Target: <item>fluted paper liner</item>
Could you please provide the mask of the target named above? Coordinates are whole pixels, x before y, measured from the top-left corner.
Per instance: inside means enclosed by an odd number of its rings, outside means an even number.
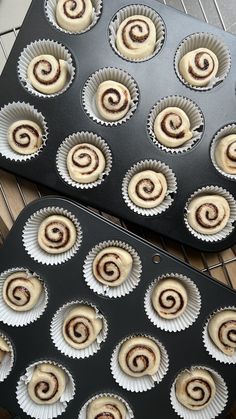
[[[212,162],[215,168],[224,176],[232,180],[236,180],[236,173],[235,175],[224,172],[218,165],[216,161],[215,154],[216,147],[222,138],[233,134],[236,135],[236,124],[229,124],[218,131],[214,137],[211,146],[211,152],[210,150],[211,158]]]
[[[17,400],[21,408],[25,413],[33,418],[38,419],[50,419],[55,418],[65,412],[67,406],[70,401],[74,398],[75,390],[75,384],[73,379],[70,373],[66,368],[61,365],[54,362],[47,360],[36,362],[27,367],[24,375],[20,377],[17,385],[16,394]],[[63,369],[67,376],[67,384],[64,392],[61,397],[61,399],[51,405],[40,405],[33,402],[28,393],[27,386],[31,379],[35,367],[40,364],[44,364],[45,363],[54,365]]]
[[[134,415],[132,410],[128,403],[122,398],[119,396],[115,394],[111,393],[100,393],[102,394],[98,394],[88,400],[83,406],[79,414],[78,419],[87,419],[87,409],[90,403],[102,397],[112,397],[118,400],[123,403],[127,410],[127,411],[126,415],[124,419],[134,419]]]
[[[9,326],[14,326],[18,327],[25,326],[37,320],[44,312],[47,306],[48,302],[48,294],[46,286],[43,280],[35,273],[31,273],[28,269],[24,268],[20,268],[16,267],[8,270],[0,274],[0,315],[1,321]],[[37,303],[31,310],[23,312],[16,311],[7,305],[3,298],[3,289],[4,283],[8,276],[15,272],[25,272],[27,275],[27,277],[34,277],[38,279],[42,283],[43,287],[41,294]]]
[[[68,260],[72,258],[77,252],[81,244],[82,240],[82,230],[80,225],[76,217],[70,212],[62,208],[58,207],[46,207],[48,208],[43,208],[34,213],[28,220],[25,225],[23,231],[23,244],[27,253],[36,261],[46,265],[56,265],[64,263]],[[46,218],[53,215],[61,215],[66,217],[70,219],[74,224],[76,229],[77,235],[76,241],[72,248],[65,252],[58,254],[50,254],[45,251],[39,246],[38,241],[38,231],[41,224]]]
[[[66,138],[60,146],[57,153],[56,161],[57,169],[60,175],[65,182],[74,187],[78,189],[90,189],[99,186],[103,181],[109,174],[111,170],[112,166],[112,156],[111,151],[106,142],[99,136],[91,132],[83,131],[73,134]],[[105,168],[99,179],[94,182],[88,183],[80,183],[73,180],[70,176],[67,166],[67,157],[70,150],[76,145],[80,144],[83,143],[88,143],[93,145],[97,147],[103,154],[105,158],[106,164]]]
[[[10,348],[10,353],[6,353],[1,363],[0,364],[0,383],[4,381],[8,376],[12,370],[14,363],[14,352],[12,344],[8,337],[0,331],[0,337],[2,337]]]
[[[192,194],[187,203],[185,207],[185,216],[184,218],[185,224],[190,233],[196,238],[208,242],[214,242],[222,240],[226,238],[234,229],[234,224],[236,220],[236,202],[233,196],[229,192],[222,188],[217,186],[208,186],[197,190],[196,192]],[[228,202],[230,209],[230,217],[228,222],[224,229],[217,233],[209,235],[205,234],[201,234],[196,231],[189,225],[187,217],[188,207],[193,198],[199,197],[205,195],[219,195],[225,198]]]
[[[114,51],[122,58],[128,61],[137,62],[143,62],[148,60],[155,56],[161,49],[164,43],[165,35],[165,26],[163,21],[159,14],[150,7],[138,4],[134,4],[123,8],[119,10],[112,20],[109,27],[109,37],[110,43]],[[116,35],[119,27],[124,20],[135,15],[141,15],[146,17],[152,20],[156,29],[157,38],[154,52],[149,56],[144,58],[138,59],[132,59],[125,56],[118,51],[116,44]]]
[[[85,84],[82,94],[82,100],[84,108],[88,116],[94,121],[102,125],[109,126],[117,126],[129,120],[134,113],[137,107],[139,98],[139,92],[138,87],[136,83],[129,73],[123,70],[116,68],[111,67],[107,67],[96,71],[96,72],[91,75]],[[97,109],[96,102],[96,93],[100,84],[106,80],[111,80],[123,84],[129,90],[131,98],[131,106],[129,110],[125,116],[121,119],[117,121],[111,121],[103,120]]]
[[[162,99],[154,105],[149,115],[147,125],[148,131],[153,141],[161,150],[173,153],[182,153],[192,148],[201,138],[203,133],[204,125],[204,121],[202,112],[198,106],[191,100],[187,98],[180,96],[169,96]],[[186,113],[189,119],[190,123],[190,129],[193,135],[193,137],[181,146],[176,148],[172,148],[164,146],[158,139],[155,134],[154,129],[154,124],[157,117],[160,113],[168,107],[175,107],[179,108]]]
[[[191,326],[195,322],[199,315],[201,307],[201,298],[200,293],[195,283],[190,279],[182,274],[170,273],[161,276],[150,285],[145,295],[144,304],[145,311],[149,319],[154,325],[163,330],[169,332],[178,332],[183,330]],[[154,288],[158,282],[169,278],[173,278],[176,279],[183,285],[186,290],[188,297],[188,302],[185,311],[178,317],[174,319],[165,319],[158,315],[153,306],[151,298]]]
[[[203,342],[205,347],[207,351],[213,358],[222,363],[227,364],[236,364],[236,350],[235,350],[233,355],[229,356],[223,353],[215,344],[212,340],[208,332],[208,326],[211,319],[216,313],[227,310],[232,310],[236,311],[236,307],[231,306],[229,307],[225,307],[215,311],[208,319],[204,327],[203,332]]]
[[[137,163],[129,169],[124,178],[122,184],[122,193],[124,201],[131,210],[140,215],[147,216],[155,216],[160,214],[167,210],[172,204],[174,199],[171,195],[177,192],[177,182],[176,177],[172,170],[165,164],[159,161],[151,160],[145,160]],[[134,203],[131,200],[128,193],[128,187],[130,182],[134,175],[145,170],[152,170],[158,173],[162,173],[165,177],[167,182],[167,192],[166,196],[161,204],[154,208],[148,209],[139,207]]]
[[[35,41],[25,47],[21,54],[19,58],[18,63],[17,69],[19,78],[22,84],[30,93],[39,97],[50,98],[57,96],[65,92],[71,84],[74,78],[75,74],[75,68],[73,64],[72,56],[66,47],[56,41],[43,39],[41,40]],[[31,61],[36,57],[44,54],[51,55],[58,59],[61,59],[67,62],[68,75],[66,84],[62,90],[56,93],[52,94],[45,94],[38,91],[33,87],[28,78],[27,73],[28,68]]]
[[[131,335],[120,342],[116,347],[112,354],[111,361],[111,372],[115,381],[123,388],[126,390],[137,393],[147,391],[153,388],[157,384],[159,384],[167,373],[169,366],[169,358],[166,350],[164,346],[158,340],[151,336],[147,335]],[[151,376],[137,377],[137,378],[129,376],[123,372],[119,364],[118,357],[120,348],[123,343],[127,340],[133,337],[137,337],[138,336],[142,336],[150,339],[156,343],[159,347],[161,356],[159,369],[155,375]]]
[[[108,332],[108,324],[105,318],[95,305],[91,304],[86,301],[72,301],[62,306],[56,313],[53,318],[50,328],[51,337],[53,342],[57,349],[67,356],[73,358],[82,359],[87,358],[93,355],[98,352],[101,348],[102,343],[106,340]],[[103,320],[103,327],[101,331],[98,335],[96,339],[89,347],[82,349],[76,349],[69,345],[64,338],[62,330],[63,324],[67,314],[74,308],[78,305],[85,305],[93,308],[96,312],[96,318]]]
[[[83,268],[83,272],[85,280],[90,289],[100,295],[103,295],[110,298],[118,298],[127,295],[135,289],[138,285],[140,280],[142,269],[141,259],[136,251],[131,246],[126,243],[119,241],[112,240],[114,241],[106,241],[98,244],[90,251],[85,260]],[[93,274],[93,262],[98,253],[102,250],[106,248],[113,246],[118,247],[125,250],[130,253],[133,259],[132,269],[129,275],[125,281],[121,284],[116,287],[110,287],[97,281]]]
[[[172,407],[179,416],[184,419],[213,419],[220,415],[223,411],[226,406],[228,398],[228,390],[225,382],[220,374],[210,368],[203,366],[194,366],[184,371],[191,371],[195,369],[203,369],[209,372],[213,378],[216,386],[216,393],[215,397],[209,405],[201,410],[197,411],[193,411],[188,409],[181,404],[178,400],[176,396],[175,388],[175,384],[178,377],[175,380],[171,388],[170,398]]]
[[[43,115],[39,111],[34,108],[34,106],[24,102],[14,102],[8,104],[1,108],[0,113],[0,154],[10,160],[15,161],[25,161],[30,160],[34,158],[39,155],[46,143],[48,136],[48,129],[46,121]],[[38,150],[34,153],[29,155],[22,155],[13,150],[10,146],[8,142],[8,133],[10,126],[14,123],[20,120],[29,120],[35,122],[41,128],[42,132],[42,144]]]
[[[213,34],[201,32],[202,33],[196,33],[189,36],[184,39],[179,46],[175,55],[174,62],[175,71],[181,82],[192,89],[200,91],[206,91],[211,89],[218,84],[224,80],[227,76],[230,70],[231,64],[231,59],[230,52],[227,46]],[[193,86],[188,83],[179,72],[179,63],[183,56],[189,52],[199,48],[206,48],[210,50],[217,56],[219,63],[219,68],[216,77],[211,80],[207,86],[199,87]]]
[[[102,10],[102,0],[91,0],[93,7],[92,21],[90,25],[85,29],[79,32],[68,31],[64,29],[57,23],[56,16],[56,7],[58,0],[46,0],[45,3],[45,13],[47,17],[50,22],[54,27],[62,32],[69,34],[76,34],[76,35],[89,31],[98,21],[100,17]]]

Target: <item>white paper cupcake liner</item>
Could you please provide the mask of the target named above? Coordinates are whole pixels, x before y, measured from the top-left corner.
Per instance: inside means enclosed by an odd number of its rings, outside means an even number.
[[[166,350],[164,346],[156,339],[148,335],[135,335],[127,337],[119,343],[116,347],[112,354],[111,361],[111,372],[115,381],[124,389],[135,393],[144,392],[150,390],[157,384],[159,384],[167,373],[169,366],[169,358]],[[120,348],[123,343],[128,339],[137,336],[141,336],[149,338],[157,344],[160,350],[161,356],[160,365],[158,370],[156,374],[152,376],[146,376],[137,378],[129,376],[123,372],[119,365],[118,358]]]
[[[109,27],[109,39],[111,46],[116,53],[122,58],[128,61],[137,62],[143,62],[148,60],[154,57],[161,49],[164,43],[165,37],[165,25],[162,19],[159,14],[150,7],[138,4],[134,4],[123,8],[119,10],[112,20]],[[119,27],[124,20],[135,15],[141,15],[146,17],[152,20],[156,29],[157,39],[154,52],[150,56],[140,59],[131,59],[127,57],[120,53],[116,46],[116,35]]]
[[[54,27],[62,32],[69,34],[76,34],[76,35],[87,32],[88,31],[97,23],[100,17],[102,10],[102,0],[91,0],[93,5],[93,10],[92,21],[91,23],[86,29],[79,32],[68,31],[59,26],[56,19],[56,9],[57,1],[59,0],[46,0],[44,5],[45,9],[45,13],[49,21]]]
[[[134,415],[132,410],[128,403],[122,398],[115,394],[111,393],[100,393],[102,394],[98,394],[88,400],[83,406],[79,414],[78,419],[87,419],[87,409],[90,403],[102,397],[112,397],[118,400],[124,404],[127,410],[127,413],[125,418],[123,419],[134,419]]]
[[[68,260],[72,258],[77,252],[81,244],[82,240],[82,230],[80,224],[77,219],[73,214],[66,210],[62,208],[58,207],[49,207],[47,208],[43,208],[38,211],[31,216],[26,223],[24,227],[22,237],[24,246],[27,253],[36,261],[46,265],[56,265],[64,263]],[[57,254],[50,254],[45,251],[39,246],[38,241],[38,231],[41,224],[45,219],[52,215],[61,215],[69,218],[74,224],[77,232],[77,236],[76,241],[72,248],[67,251],[63,253]]]
[[[48,136],[48,129],[46,121],[43,115],[38,111],[34,107],[34,106],[27,103],[21,102],[14,102],[4,106],[0,111],[0,154],[10,160],[15,161],[26,161],[36,157],[42,150],[46,143]],[[40,148],[34,154],[26,155],[22,155],[13,150],[10,146],[8,142],[8,132],[11,125],[15,122],[20,120],[29,120],[34,122],[39,125],[42,130],[42,144]]]
[[[67,356],[73,358],[82,359],[87,358],[93,355],[98,352],[101,348],[102,343],[106,340],[108,332],[108,324],[105,318],[95,305],[89,303],[85,301],[72,301],[62,306],[56,313],[53,318],[50,328],[51,337],[53,342],[57,349]],[[96,318],[102,319],[103,323],[103,327],[101,331],[97,337],[96,341],[92,343],[89,347],[82,349],[76,349],[69,345],[66,341],[63,336],[62,329],[63,323],[66,316],[72,309],[81,304],[90,307],[94,308],[96,312]]]
[[[144,160],[136,164],[129,169],[124,178],[122,184],[122,193],[124,201],[131,210],[140,215],[147,216],[155,216],[160,214],[167,210],[172,204],[174,199],[171,195],[177,193],[177,182],[176,177],[172,170],[165,164],[159,161],[151,160]],[[134,175],[145,170],[152,170],[159,173],[161,173],[166,177],[168,187],[166,196],[162,203],[155,208],[149,209],[139,207],[132,202],[129,196],[128,191],[128,187],[131,180]]]
[[[110,149],[105,141],[99,136],[91,132],[85,132],[84,131],[73,134],[66,138],[60,146],[57,153],[56,159],[56,163],[57,169],[60,175],[65,182],[74,187],[78,189],[90,189],[99,186],[103,181],[109,174],[111,170],[112,166],[112,154]],[[70,177],[69,172],[67,166],[67,158],[68,154],[72,147],[76,145],[83,143],[88,143],[93,145],[97,147],[103,154],[105,158],[106,162],[106,166],[103,172],[98,180],[94,182],[88,183],[80,183],[75,181]]]
[[[109,126],[117,126],[129,120],[134,113],[137,107],[139,98],[139,92],[138,87],[135,81],[126,71],[117,68],[109,67],[98,70],[90,76],[85,85],[83,89],[82,96],[82,100],[84,108],[88,116],[94,121],[102,125]],[[118,121],[111,122],[102,119],[97,109],[96,104],[96,93],[100,84],[106,80],[111,80],[123,84],[129,90],[131,98],[131,106],[126,116]]]
[[[24,88],[32,94],[38,96],[38,97],[51,98],[63,93],[68,89],[72,82],[74,78],[75,74],[75,68],[73,64],[72,56],[66,47],[56,41],[43,39],[33,42],[25,47],[20,56],[18,63],[17,69],[19,78]],[[68,71],[68,75],[67,82],[63,89],[57,93],[51,94],[44,94],[34,89],[27,76],[27,72],[30,62],[36,57],[44,54],[48,54],[53,56],[58,59],[61,59],[67,62]]]
[[[145,311],[148,317],[153,324],[162,330],[169,332],[178,332],[183,330],[191,326],[195,322],[199,315],[201,307],[201,296],[199,291],[197,287],[194,282],[187,277],[181,274],[172,273],[163,275],[153,282],[149,287],[145,295],[144,304]],[[185,310],[180,316],[175,319],[165,319],[159,316],[153,307],[151,299],[152,293],[154,288],[158,282],[168,278],[174,278],[178,280],[185,288],[187,292],[188,298],[188,302]]]
[[[85,280],[90,289],[100,295],[103,295],[110,298],[118,298],[127,295],[131,292],[138,286],[140,279],[142,271],[142,267],[141,260],[137,252],[131,246],[126,243],[119,241],[105,241],[97,245],[90,251],[85,260],[83,268],[83,272]],[[97,254],[102,250],[111,246],[119,247],[130,253],[133,259],[133,263],[131,272],[126,280],[121,284],[116,287],[110,287],[97,281],[93,274],[93,262]]]
[[[174,64],[175,71],[181,82],[192,89],[200,91],[206,91],[211,89],[218,84],[224,80],[227,76],[230,70],[231,64],[231,58],[229,48],[221,41],[212,34],[208,33],[196,33],[189,36],[182,41],[177,50],[175,55]],[[206,48],[212,51],[217,56],[219,63],[219,67],[218,72],[215,78],[206,86],[202,87],[198,87],[190,85],[182,76],[179,71],[179,63],[183,56],[189,52],[199,48]]]
[[[14,363],[14,352],[12,344],[6,335],[0,332],[0,337],[2,337],[6,342],[10,349],[10,353],[7,353],[0,364],[0,383],[4,381],[8,376],[12,370]]]
[[[233,196],[229,192],[222,188],[217,186],[208,186],[199,189],[194,193],[190,197],[185,207],[185,215],[184,219],[186,227],[193,236],[198,239],[207,242],[214,242],[222,240],[226,238],[234,229],[234,224],[236,220],[236,202]],[[188,212],[188,208],[191,201],[196,197],[204,196],[205,195],[219,195],[225,198],[228,202],[230,209],[230,217],[228,222],[224,229],[217,233],[209,235],[205,234],[201,234],[196,231],[189,225],[187,217]]]
[[[208,319],[204,327],[203,332],[203,342],[205,347],[207,351],[213,358],[222,363],[227,364],[236,364],[236,350],[232,356],[228,356],[221,351],[214,343],[211,339],[209,334],[208,332],[208,328],[209,322],[214,315],[219,312],[226,310],[232,310],[236,311],[236,307],[231,306],[229,307],[225,307],[215,311]]]
[[[193,411],[188,409],[181,404],[178,400],[176,396],[175,388],[175,384],[178,377],[176,379],[171,388],[170,398],[172,407],[179,416],[184,419],[213,419],[221,414],[226,406],[228,398],[228,390],[225,382],[221,376],[215,371],[207,367],[203,366],[194,366],[189,369],[185,369],[188,371],[191,371],[195,369],[203,369],[208,371],[212,376],[215,382],[216,388],[216,393],[215,397],[209,405],[201,410],[197,411]]]
[[[153,141],[161,150],[173,153],[182,153],[192,148],[201,138],[203,134],[204,124],[204,120],[202,112],[198,106],[191,100],[187,98],[180,96],[170,96],[162,99],[154,105],[149,115],[147,125],[148,131]],[[193,137],[183,145],[177,148],[173,148],[167,147],[162,144],[158,140],[154,132],[154,124],[157,117],[160,113],[168,107],[175,107],[179,108],[185,112],[188,117],[190,121],[190,128],[193,134]]]
[[[225,137],[230,135],[235,134],[236,136],[236,124],[229,124],[218,131],[213,139],[211,146],[211,150],[210,153],[212,162],[215,168],[224,176],[232,180],[236,180],[236,173],[235,175],[224,172],[218,165],[215,158],[215,153],[216,147],[220,140]]]
[[[42,316],[47,306],[48,300],[48,294],[47,289],[45,284],[42,280],[36,273],[31,273],[28,269],[22,268],[13,268],[6,271],[0,274],[0,315],[1,321],[9,326],[13,326],[18,327],[25,326],[35,321]],[[27,273],[27,277],[35,277],[40,280],[41,284],[43,285],[43,289],[40,297],[37,303],[31,310],[23,312],[19,312],[14,310],[6,304],[3,298],[3,289],[4,283],[8,276],[15,272],[23,272]]]
[[[67,406],[70,401],[74,398],[75,390],[75,384],[73,379],[70,373],[66,368],[61,365],[54,362],[47,360],[43,360],[45,361],[36,362],[27,367],[24,375],[20,377],[17,385],[16,394],[17,400],[21,408],[25,413],[33,418],[38,419],[50,419],[55,418],[65,412]],[[64,392],[60,400],[55,403],[51,405],[40,405],[33,402],[28,393],[27,386],[31,379],[33,373],[36,366],[44,363],[55,365],[63,369],[67,376],[67,384]]]

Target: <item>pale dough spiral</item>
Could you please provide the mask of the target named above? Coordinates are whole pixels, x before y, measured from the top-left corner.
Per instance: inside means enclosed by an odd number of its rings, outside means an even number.
[[[81,183],[91,183],[96,181],[101,178],[104,171],[106,165],[106,161],[104,155],[99,148],[91,144],[87,143],[83,143],[74,146],[69,152],[67,158],[67,167],[71,178],[75,181]]]
[[[156,285],[153,290],[151,298],[153,307],[160,317],[167,319],[174,319],[178,317],[185,311],[187,304],[188,300],[188,296],[185,288],[180,281],[173,278],[167,278],[159,281]]]
[[[58,25],[62,28],[68,31],[72,32],[76,32],[78,33],[88,28],[92,22],[93,10],[93,6],[91,0],[58,0],[56,11],[56,17]]]
[[[75,243],[77,234],[75,226],[73,222],[68,218],[64,216],[60,215],[53,215],[46,218],[41,224],[39,228],[38,235],[38,242],[40,247],[45,251],[52,254],[57,254],[65,252],[72,248]]]
[[[28,120],[18,120],[12,124],[9,128],[8,133],[8,142],[10,146],[16,153],[24,155],[28,155],[36,153],[42,144],[42,130],[39,125],[32,121]]]
[[[0,365],[1,367],[1,362],[2,362],[6,354],[10,352],[10,349],[4,338],[0,336]]]
[[[154,132],[157,139],[160,143],[167,147],[171,148],[175,148],[179,147],[184,144],[192,138],[193,134],[190,128],[190,122],[188,117],[186,113],[181,109],[177,107],[168,107],[158,114],[155,120],[154,125]]]
[[[118,399],[114,397],[108,396],[101,396],[96,399],[90,402],[88,406],[87,411],[86,419],[126,419],[127,417],[127,410],[124,404]]]
[[[131,98],[130,93],[127,87],[120,83],[110,80],[108,80],[101,83],[98,88],[96,94],[96,104],[98,112],[105,121],[109,121],[114,122],[120,120],[125,117],[129,110],[131,105]]]
[[[208,331],[211,338],[214,343],[225,355],[232,356],[235,354],[236,348],[236,311],[232,310],[224,310],[215,314],[211,319],[208,326]]]
[[[217,56],[210,50],[206,48],[200,48],[195,50],[191,51],[182,57],[179,64],[179,70],[185,81],[191,85],[195,87],[204,87],[208,85],[216,76],[218,72],[219,66],[219,62]]]
[[[154,208],[161,204],[164,200],[166,196],[167,192],[167,181],[165,176],[161,173],[156,172],[152,170],[144,170],[134,175],[130,181],[128,188],[128,193],[129,197],[134,204],[141,208],[145,208],[149,209]]]
[[[236,134],[232,134],[227,136],[220,139],[217,144],[215,150],[215,158],[217,163],[219,167],[223,171],[228,174],[236,175]]]

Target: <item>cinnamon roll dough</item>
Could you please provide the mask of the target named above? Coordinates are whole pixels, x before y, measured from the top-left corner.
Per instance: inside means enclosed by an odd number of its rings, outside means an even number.
[[[161,204],[164,200],[166,196],[168,187],[166,178],[162,173],[158,173],[152,170],[144,170],[134,175],[130,181],[128,188],[128,194],[131,201],[136,205],[141,208],[151,209],[156,207]]]
[[[155,49],[156,44],[157,40],[157,35],[155,26],[152,20],[146,16],[140,15],[135,15],[125,19],[120,25],[117,32],[116,39],[116,44],[117,48],[121,55],[128,59],[135,60],[143,59],[148,57],[152,55]]]
[[[92,22],[93,12],[93,6],[91,0],[58,0],[56,8],[56,19],[59,26],[67,31],[74,32],[78,33],[85,30],[89,27]]]
[[[47,217],[41,224],[38,231],[38,243],[41,248],[46,252],[52,254],[59,254],[67,251],[71,249],[74,245],[76,241],[77,234],[75,225],[70,219],[65,216],[59,215],[53,215]]]
[[[7,343],[4,338],[0,336],[0,367],[1,365],[1,364],[6,354],[10,353],[10,349]]]
[[[42,130],[39,125],[32,121],[28,120],[18,120],[12,124],[9,128],[8,133],[8,143],[12,150],[19,154],[24,155],[28,155],[36,153],[42,145]]]
[[[227,136],[220,139],[217,143],[215,150],[215,156],[216,162],[220,169],[226,173],[232,175],[236,175],[236,134],[232,134]]]
[[[87,408],[86,417],[86,419],[127,419],[127,411],[126,407],[123,402],[118,399],[114,397],[108,396],[100,396],[90,402]]]
[[[209,322],[208,328],[208,332],[212,340],[218,349],[226,355],[231,356],[235,355],[236,349],[236,311],[232,310],[222,310],[214,315]]]
[[[176,381],[176,396],[179,402],[188,409],[196,411],[203,409],[209,405],[215,397],[216,391],[216,386],[213,378],[210,373],[206,370],[198,368],[200,369],[194,369],[190,372],[191,371],[185,371],[180,374]]]
[[[128,277],[132,269],[133,263],[133,259],[129,252],[119,247],[112,246],[104,249],[99,252],[95,258],[93,262],[93,274],[96,280],[101,283],[107,286],[111,287],[115,287],[121,285]]]
[[[63,325],[63,336],[66,342],[71,346],[76,349],[82,349],[86,348],[96,341],[97,338],[103,327],[103,320],[97,316],[96,310],[92,307],[87,306],[82,304],[70,310],[68,314],[65,317]]]
[[[104,155],[101,150],[97,147],[91,144],[87,143],[83,143],[74,146],[69,152],[67,158],[67,166],[70,176],[75,182],[84,183],[91,183],[96,181],[101,178],[106,166],[106,161]]]
[[[119,351],[118,360],[120,367],[124,373],[132,377],[138,378],[145,376],[152,376],[156,374],[159,368],[161,356],[159,347],[152,339],[147,337],[140,336],[138,337],[133,337],[129,338],[124,342],[122,344]]]
[[[51,55],[44,54],[46,55],[40,55],[34,58],[30,63],[28,67],[27,75],[28,79],[31,84],[37,91],[47,95],[57,93],[61,91],[65,86],[67,82],[68,72],[68,66],[67,62],[61,59],[58,59]]]
[[[188,296],[185,288],[181,282],[174,278],[167,278],[159,281],[155,286],[153,290],[151,298],[153,307],[157,314],[161,317],[165,319],[174,319],[180,316],[185,310],[187,306],[188,300]]]
[[[113,122],[118,121],[124,118],[128,112],[131,106],[131,96],[128,88],[124,85],[115,81],[108,80],[101,83],[98,88],[96,94],[96,106],[99,113],[102,119]]]
[[[19,271],[11,274],[7,277],[4,283],[3,288],[3,299],[6,304],[13,310],[19,312],[25,312],[30,310],[35,307],[38,302],[41,295],[43,291],[43,286],[40,280],[34,276],[30,276],[27,272],[23,271]]]
[[[193,133],[190,126],[190,121],[186,113],[181,109],[177,107],[168,107],[158,114],[155,120],[154,125],[154,132],[157,139],[161,144],[167,147],[172,148],[176,148],[181,146],[191,139],[193,137]]]
[[[195,87],[204,87],[209,85],[211,81],[215,78],[218,72],[219,66],[219,62],[217,56],[210,50],[206,48],[198,48],[198,49],[191,51],[183,56],[179,63],[179,69],[180,73],[186,82]]]

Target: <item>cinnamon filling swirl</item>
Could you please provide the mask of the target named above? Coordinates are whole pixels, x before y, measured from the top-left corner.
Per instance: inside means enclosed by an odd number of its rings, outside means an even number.
[[[85,30],[89,27],[92,22],[93,18],[93,5],[91,0],[59,0],[57,4],[56,11],[56,19],[59,26],[67,31],[79,33]]]
[[[129,110],[131,105],[131,98],[130,93],[126,86],[120,83],[113,81],[109,80],[101,83],[98,88],[96,95],[96,103],[97,109],[99,113],[104,120],[113,122],[120,120],[125,117]]]
[[[214,343],[219,350],[228,356],[234,356],[236,349],[236,311],[232,310],[222,310],[214,315],[211,319],[208,326],[208,331],[211,338]]]
[[[185,311],[188,301],[188,296],[185,288],[183,284],[178,280],[174,278],[165,278],[158,281],[153,290],[151,298],[153,307],[159,316],[166,319],[174,319],[178,317]]]
[[[128,186],[128,191],[129,197],[133,203],[142,208],[154,208],[161,204],[164,200],[166,196],[167,192],[167,182],[165,177],[162,173],[158,173],[149,169],[144,171],[140,172],[133,176]]]
[[[217,164],[221,170],[225,172],[227,174],[236,175],[236,134],[232,134],[227,136],[220,139],[217,144],[215,150],[215,157]]]
[[[186,54],[180,61],[179,66],[179,70],[184,79],[191,85],[197,87],[203,87],[209,85],[211,81],[215,78],[218,72],[219,66],[219,62],[217,56],[210,50],[206,48],[199,48]]]
[[[154,131],[156,139],[162,144],[167,147],[171,148],[175,148],[179,147],[184,144],[188,141],[193,137],[193,133],[190,128],[190,121],[186,113],[182,109],[175,107],[168,107],[158,114],[154,122]]]
[[[91,144],[87,143],[82,143],[73,147],[68,154],[67,159],[67,167],[71,178],[75,181],[79,183],[91,183],[96,181],[101,178],[106,166],[106,161],[104,155],[99,148]]]
[[[42,144],[42,131],[38,124],[32,121],[26,120],[18,120],[12,124],[9,128],[8,133],[8,142],[10,146],[16,153],[24,155],[34,154],[38,151]]]
[[[38,235],[38,241],[39,245],[42,249],[48,253],[61,253],[67,251],[72,248],[75,243],[77,234],[75,226],[73,222],[68,218],[64,216],[58,215],[53,215],[46,218],[41,224],[39,228]]]
[[[87,410],[87,414],[86,418],[89,419],[126,419],[127,415],[127,411],[126,407],[122,401],[117,398],[110,396],[101,396],[96,399],[92,400],[89,404]]]

